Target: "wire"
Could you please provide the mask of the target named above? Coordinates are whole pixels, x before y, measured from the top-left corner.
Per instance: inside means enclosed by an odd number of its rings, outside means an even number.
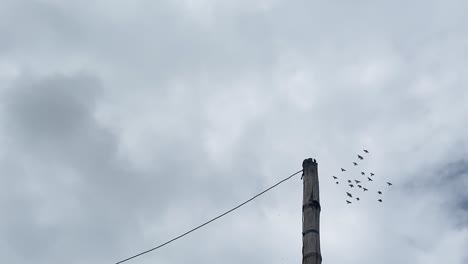
[[[301,170],[300,170],[291,175],[270,187],[254,196],[246,201],[233,208],[218,216],[182,234],[160,245],[130,257],[115,263],[115,264],[119,264],[140,256],[160,248],[176,240],[181,238],[198,229],[234,211],[253,200],[263,194],[279,185],[284,182],[288,180],[299,173],[303,171]]]

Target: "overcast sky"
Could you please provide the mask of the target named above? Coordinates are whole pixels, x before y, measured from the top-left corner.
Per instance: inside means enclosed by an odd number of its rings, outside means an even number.
[[[0,0],[0,257],[2,263],[28,264],[111,264],[159,244],[219,214],[302,168],[302,160],[311,157],[318,160],[321,196],[321,246],[324,263],[425,263],[468,264],[468,15],[468,2],[460,0],[374,1],[187,0],[157,1],[122,1]],[[145,264],[225,263],[302,263],[301,211],[303,186],[299,175],[246,206],[176,242],[126,263]],[[377,174],[368,194],[354,190],[362,199],[346,206],[344,177],[355,178],[361,170]],[[371,151],[356,168],[351,165],[363,148]],[[383,203],[378,203],[376,190],[383,190]],[[344,180],[337,185],[330,176],[335,175]],[[349,169],[346,173],[339,172],[340,166]]]

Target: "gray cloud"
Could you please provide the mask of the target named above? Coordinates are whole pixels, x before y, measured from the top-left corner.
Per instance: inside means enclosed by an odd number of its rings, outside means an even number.
[[[10,263],[111,263],[164,241],[218,214],[298,169],[304,158],[312,156],[319,161],[322,207],[322,250],[324,262],[349,263],[466,263],[468,242],[466,181],[468,97],[466,66],[466,5],[460,1],[427,1],[379,3],[362,1],[351,4],[334,2],[238,1],[225,2],[203,1],[110,3],[106,1],[66,3],[55,1],[4,1],[0,2],[0,162],[2,170],[0,178],[0,255]],[[301,181],[294,179],[241,210],[158,251],[137,259],[132,263],[218,263],[221,259],[226,263],[254,262],[289,263],[301,261]],[[343,204],[344,187],[335,185],[330,177],[349,164],[363,145],[372,152],[359,168],[376,173],[375,189],[385,187],[386,180],[394,182],[393,188],[384,190],[384,204],[376,204],[374,192],[352,207]]]

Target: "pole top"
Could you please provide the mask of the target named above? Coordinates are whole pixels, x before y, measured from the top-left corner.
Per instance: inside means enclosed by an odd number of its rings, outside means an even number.
[[[307,159],[305,159],[302,164],[303,169],[304,169],[309,166],[313,165],[317,165],[317,163],[315,159],[309,158]]]

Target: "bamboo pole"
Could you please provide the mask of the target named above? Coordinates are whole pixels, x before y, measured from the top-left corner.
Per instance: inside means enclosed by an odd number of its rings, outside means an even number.
[[[320,242],[319,225],[321,206],[320,208],[319,192],[318,169],[316,160],[311,158],[303,160],[303,204],[302,208],[303,214],[303,226],[302,230],[303,242],[303,250],[302,248],[303,257],[302,264],[321,264],[322,260],[320,248]]]

